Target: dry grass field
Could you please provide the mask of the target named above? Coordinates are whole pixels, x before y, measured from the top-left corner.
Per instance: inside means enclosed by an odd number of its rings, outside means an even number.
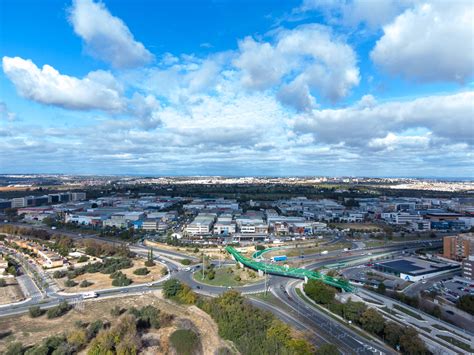
[[[77,293],[112,288],[112,280],[109,274],[104,274],[99,272],[97,273],[87,273],[79,276],[73,279],[77,284],[75,287],[65,287],[64,284],[67,278],[58,279],[57,281],[60,287],[65,289],[63,292],[70,293]],[[141,259],[135,259],[133,262],[133,267],[121,270],[127,277],[133,281],[133,284],[149,283],[157,280],[163,277],[162,272],[164,266],[158,263],[152,267],[147,267],[150,272],[146,275],[137,275],[133,274],[134,270],[145,267],[144,264],[145,261]],[[87,287],[80,287],[79,284],[84,280],[86,280],[93,283],[93,284]]]
[[[175,319],[169,327],[149,330],[143,337],[144,343],[155,344],[141,350],[145,354],[173,354],[174,350],[169,347],[168,336],[184,322],[192,322],[193,327],[198,331],[201,341],[203,354],[212,354],[219,348],[233,346],[218,336],[217,325],[208,314],[194,306],[179,305],[164,299],[161,295],[161,291],[154,291],[143,295],[97,300],[85,302],[84,311],[79,311],[74,309],[62,317],[55,319],[47,319],[45,315],[35,318],[30,318],[27,314],[0,319],[0,328],[2,332],[10,334],[0,339],[0,353],[4,350],[9,342],[18,341],[26,345],[38,344],[43,339],[50,336],[65,333],[75,328],[77,321],[88,323],[100,319],[107,323],[115,319],[111,314],[111,309],[116,306],[127,308],[132,306],[137,308],[147,305],[152,305],[158,308],[163,312],[174,315]]]
[[[24,299],[24,296],[18,283],[14,278],[5,278],[7,285],[4,287],[0,287],[0,305],[5,304],[16,302],[18,302]]]

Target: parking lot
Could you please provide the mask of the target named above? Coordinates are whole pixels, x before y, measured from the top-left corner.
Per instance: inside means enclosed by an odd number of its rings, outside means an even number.
[[[427,291],[434,291],[451,302],[456,303],[459,299],[461,297],[468,294],[474,295],[474,281],[470,280],[466,280],[458,277],[455,277],[451,279],[445,279],[437,282],[432,285]]]

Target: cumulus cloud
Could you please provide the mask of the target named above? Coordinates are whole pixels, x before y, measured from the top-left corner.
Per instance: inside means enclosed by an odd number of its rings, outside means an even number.
[[[474,75],[474,34],[473,30],[474,16],[474,7],[470,1],[433,1],[429,3],[419,3],[413,9],[409,9],[400,15],[391,23],[383,27],[384,34],[377,42],[375,47],[370,55],[372,60],[381,68],[392,74],[423,82],[448,81],[464,83]]]
[[[313,24],[300,26],[292,30],[280,30],[275,34],[273,43],[256,41],[252,38],[248,37],[238,43],[240,52],[233,64],[242,71],[242,84],[250,89],[262,90],[281,86],[277,97],[283,102],[299,110],[310,110],[314,105],[315,101],[313,94],[317,93],[323,98],[333,102],[339,100],[347,95],[353,87],[359,84],[360,78],[355,53],[351,47],[333,35],[327,27]]]
[[[411,128],[426,128],[435,136],[453,142],[462,142],[470,144],[474,144],[474,92],[464,92],[456,94],[441,96],[432,96],[420,98],[410,101],[397,101],[382,103],[376,103],[372,97],[365,97],[358,103],[346,108],[315,110],[310,114],[302,115],[296,118],[294,125],[296,132],[302,134],[313,133],[316,141],[331,144],[343,143],[350,146],[362,147],[367,145],[372,140],[372,144],[379,145],[383,142],[387,142],[387,136],[391,133],[399,133]],[[385,141],[375,140],[383,137]]]
[[[119,111],[123,109],[122,89],[110,72],[102,71],[91,72],[82,79],[61,74],[54,68],[48,65],[44,65],[40,70],[31,60],[26,60],[19,57],[12,58],[4,56],[2,62],[3,70],[6,75],[12,82],[20,95],[28,99],[44,104],[57,106],[69,109],[80,110],[86,110],[97,109],[109,111]]]
[[[129,101],[129,113],[138,119],[144,129],[154,129],[161,125],[161,120],[159,114],[161,107],[160,102],[152,95],[147,95],[145,96],[138,93],[135,93]]]
[[[97,3],[92,0],[74,0],[73,5],[70,11],[69,19],[73,27],[76,34],[82,38],[86,46],[87,52],[99,59],[112,64],[115,68],[128,68],[140,66],[147,64],[153,60],[153,55],[145,48],[143,44],[135,40],[131,32],[122,20],[110,14],[110,13],[103,3],[99,2]]]

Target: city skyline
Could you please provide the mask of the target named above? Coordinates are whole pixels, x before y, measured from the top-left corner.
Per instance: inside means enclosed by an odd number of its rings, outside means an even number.
[[[276,4],[270,1],[135,2],[78,0],[70,1],[59,0],[42,3],[31,1],[5,1],[1,3],[0,28],[2,67],[0,74],[0,172],[5,174],[40,173],[149,175],[154,176],[181,175],[262,176],[473,177],[474,172],[472,161],[474,124],[474,38],[472,30],[474,7],[469,1],[444,2],[440,1],[292,1]]]

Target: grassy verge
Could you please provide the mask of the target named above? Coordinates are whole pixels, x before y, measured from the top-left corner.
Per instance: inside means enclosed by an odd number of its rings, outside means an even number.
[[[396,304],[394,304],[393,307],[394,308],[416,319],[420,320],[424,320],[424,318],[410,310],[400,306]]]
[[[443,335],[437,335],[435,336],[446,341],[457,347],[467,351],[471,353],[474,352],[474,349],[471,348],[470,345],[458,340],[458,339],[449,336]]]
[[[206,284],[214,286],[232,287],[241,286],[258,282],[263,280],[258,276],[253,279],[248,278],[246,269],[235,270],[235,268],[232,273],[228,272],[231,268],[227,267],[223,267],[221,268],[214,268],[215,273],[214,278],[211,280],[205,276],[203,279],[202,274],[202,270],[197,271],[193,274],[193,278],[197,281]],[[237,276],[241,278],[239,282],[236,278]]]

